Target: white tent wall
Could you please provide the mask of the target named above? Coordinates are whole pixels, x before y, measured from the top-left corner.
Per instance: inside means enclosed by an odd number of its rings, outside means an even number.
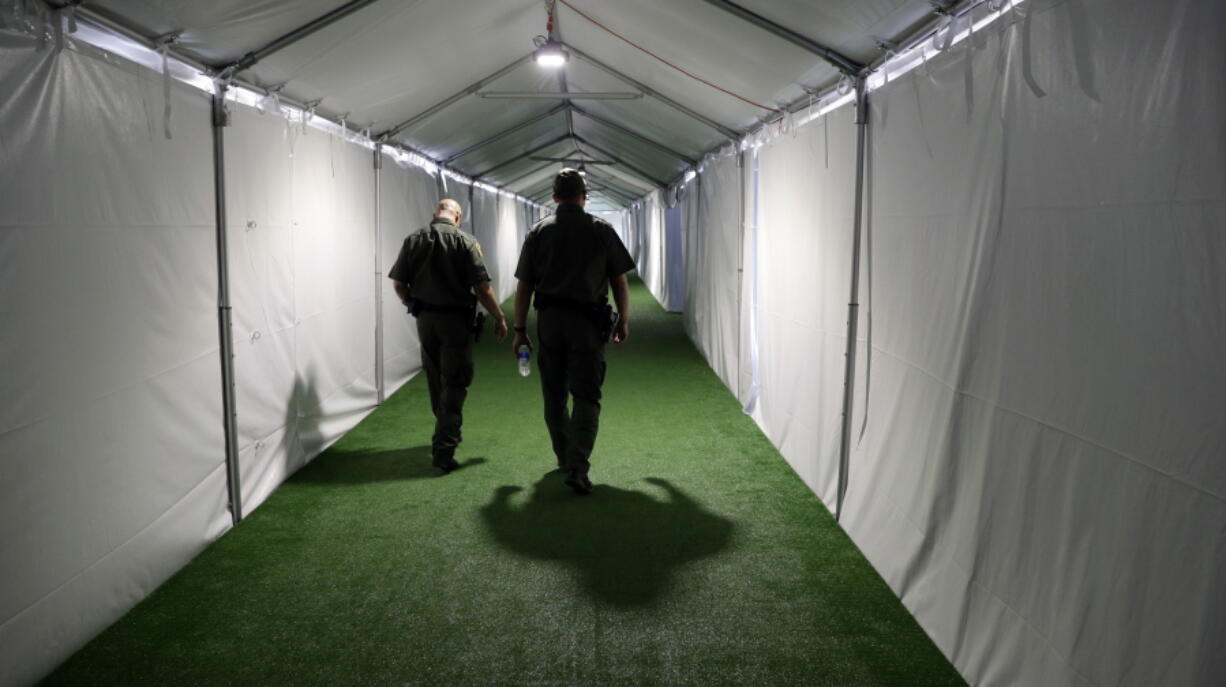
[[[845,364],[846,330],[853,219],[856,151],[852,108],[841,108],[790,135],[779,136],[759,150],[759,224],[756,228],[756,297],[751,301],[758,335],[759,397],[752,416],[800,476],[833,511],[835,506]]]
[[[498,230],[491,251],[498,261],[497,275],[491,274],[493,289],[500,302],[514,294],[517,283],[515,273],[523,238],[530,227],[522,210],[522,202],[516,199],[508,197],[500,193],[496,196]]]
[[[463,229],[471,231],[481,245],[494,294],[501,301],[513,294],[516,282],[514,275],[519,253],[520,242],[520,227],[513,206],[517,201],[503,197],[497,192],[476,186],[472,188],[471,201],[471,222]]]
[[[1221,684],[1226,677],[1226,471],[1226,364],[1221,352],[1226,336],[1226,97],[1220,87],[1226,56],[1219,34],[1226,21],[1226,5],[1208,0],[1028,2],[1026,20],[996,27],[874,94],[871,188],[873,348],[868,432],[852,459],[845,525],[857,543],[964,675],[980,684]]]
[[[864,352],[872,321],[871,360],[862,352],[857,372],[846,529],[936,642],[973,684],[1220,684],[1226,673],[1225,531],[1226,371],[1219,345],[1226,337],[1226,250],[1220,230],[1226,225],[1226,98],[1216,86],[1226,62],[1215,28],[1226,24],[1226,5],[1196,0],[1163,3],[1037,2],[940,56],[873,93],[860,340]],[[757,150],[760,179],[747,185],[740,368],[743,401],[797,472],[829,506],[834,507],[843,384],[855,166],[854,109],[846,106]],[[736,281],[731,257],[707,252],[716,230],[705,212],[697,228],[687,224],[688,260],[687,326],[716,372],[702,318],[736,316],[731,299],[703,304],[721,280]],[[699,202],[721,200],[719,168],[706,164]],[[647,230],[643,255],[659,256],[663,238]],[[753,402],[755,371],[761,396]]]
[[[314,456],[356,425],[376,404],[374,369],[375,294],[371,278],[374,265],[374,157],[367,148],[346,142],[336,135],[307,135],[297,140],[293,160],[295,302],[297,327],[295,400],[298,438],[308,456]]]
[[[160,75],[88,52],[63,51],[9,33],[0,36],[0,267],[0,351],[4,369],[0,383],[0,599],[0,684],[28,684],[42,676],[157,586],[228,527],[216,298],[217,282],[209,101],[201,92],[177,84],[171,89],[173,140],[162,134]]]
[[[423,169],[412,165],[400,166],[385,155],[379,174],[380,192],[380,225],[381,241],[379,258],[382,273],[378,278],[382,289],[384,378],[385,392],[389,395],[421,370],[420,347],[414,320],[407,312],[394,290],[393,282],[386,276],[396,259],[405,239],[414,231],[427,223],[432,216],[439,198],[436,179]]]
[[[370,149],[344,140],[340,135],[289,124],[285,119],[231,103],[231,124],[226,130],[227,205],[234,326],[236,384],[244,510],[249,513],[292,473],[336,440],[375,407],[375,273],[374,158]]]
[[[738,163],[739,155],[716,155],[707,162],[692,192],[685,199],[685,248],[686,282],[684,312],[686,330],[717,375],[736,395],[738,388],[740,345],[739,291],[742,283],[739,277],[741,248],[741,168]]]
[[[664,215],[664,246],[663,259],[665,264],[664,275],[664,293],[661,302],[667,312],[680,313],[684,306],[684,292],[686,281],[684,251],[684,208],[690,202],[687,196],[686,200],[676,199],[672,206],[666,209]],[[690,184],[677,187],[678,196],[683,196],[691,189]]]
[[[657,190],[650,193],[640,201],[641,205],[639,210],[640,252],[637,258],[638,273],[655,299],[667,308],[666,238],[665,233],[665,205],[662,191]]]

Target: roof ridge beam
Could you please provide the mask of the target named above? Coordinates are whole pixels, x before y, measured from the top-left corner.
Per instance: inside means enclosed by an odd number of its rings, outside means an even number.
[[[748,9],[728,0],[703,0],[706,2],[733,15],[822,58],[844,74],[851,75],[859,74],[866,66],[791,29],[776,23]]]
[[[450,156],[442,161],[446,165],[451,165],[454,161],[495,142],[509,135],[550,117],[568,108],[564,102],[548,110],[501,131]]]
[[[531,52],[489,75],[475,82],[464,89],[441,101],[412,117],[392,127],[378,136],[377,140],[383,141],[387,140],[468,96],[476,93],[490,83],[497,80],[532,59]]]
[[[668,184],[634,165],[614,155],[607,150],[591,142],[580,136],[576,135],[575,140],[584,145],[588,146],[612,160],[623,166],[644,180],[652,182],[653,185],[660,188],[665,188]]]
[[[548,162],[529,171],[502,184],[500,188],[508,188],[517,182],[518,182],[533,176],[547,169],[557,163],[553,162]]]
[[[615,192],[633,201],[636,197],[632,194],[639,191],[632,188],[628,190],[617,185],[616,178],[606,175],[598,175],[592,174],[591,170],[588,170],[588,176],[595,181],[608,190]]]
[[[579,114],[597,123],[631,137],[656,149],[668,155],[691,165],[695,165],[698,161],[682,153],[651,138],[599,116],[572,104],[572,109]]]
[[[615,77],[637,88],[644,93],[715,130],[731,140],[740,140],[742,133],[724,125],[674,100],[645,84],[587,54],[568,43],[563,43],[566,49],[581,59]]]
[[[218,68],[221,74],[234,74],[249,69],[261,60],[278,51],[372,4],[378,0],[353,0],[320,17],[279,37],[262,47],[248,53],[238,60]]]
[[[546,148],[576,137],[570,134],[565,134],[540,145],[533,148],[533,149],[504,161],[479,173],[471,175],[473,179],[480,179],[485,177],[489,174],[510,164],[524,158],[537,153]]]

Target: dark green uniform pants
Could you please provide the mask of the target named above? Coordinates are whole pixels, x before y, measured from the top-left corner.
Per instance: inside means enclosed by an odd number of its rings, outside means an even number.
[[[417,329],[421,345],[422,362],[427,378],[432,410],[436,418],[435,430],[432,439],[432,454],[436,457],[451,457],[461,440],[462,410],[474,372],[472,356],[473,337],[467,317],[458,313],[435,312],[421,312],[417,318]]]
[[[544,414],[559,467],[586,476],[590,467],[589,459],[597,436],[600,411],[601,388],[606,372],[604,345],[590,316],[577,310],[551,306],[538,312],[538,358],[544,401]],[[568,412],[568,395],[574,402]]]

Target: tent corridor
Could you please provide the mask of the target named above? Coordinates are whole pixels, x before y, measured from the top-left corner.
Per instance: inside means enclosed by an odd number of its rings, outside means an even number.
[[[54,673],[47,684],[857,684],[962,684],[960,677],[705,363],[683,331],[681,317],[665,314],[641,283],[634,283],[631,340],[610,348],[601,432],[593,459],[594,495],[576,498],[552,471],[536,376],[519,379],[509,351],[487,335],[476,349],[476,376],[466,408],[460,471],[442,478],[428,463],[430,422],[423,375],[418,375],[348,435],[286,482],[260,508]]]

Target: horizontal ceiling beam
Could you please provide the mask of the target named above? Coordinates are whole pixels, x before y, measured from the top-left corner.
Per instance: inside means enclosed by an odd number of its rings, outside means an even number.
[[[844,74],[855,75],[861,72],[866,66],[838,52],[786,27],[776,23],[760,15],[729,0],[704,0],[709,4],[713,5],[822,58]]]
[[[580,136],[576,135],[575,140],[590,147],[594,150],[611,159],[643,179],[652,182],[653,185],[662,188],[666,187],[667,183],[659,179],[653,175],[618,157],[602,147],[587,140]]]
[[[565,44],[566,48],[579,58],[605,72],[633,86],[644,93],[666,104],[680,112],[706,125],[732,140],[739,140],[741,136],[739,132],[685,106],[680,103],[580,50],[569,44]]]
[[[545,149],[574,137],[568,133],[549,141],[521,154],[519,154],[481,172],[471,176],[475,179],[480,179],[486,177],[491,173],[506,166],[522,159],[536,154]]]
[[[508,188],[517,182],[535,175],[549,168],[554,166],[555,163],[550,162],[518,176],[502,184],[502,188]]]
[[[566,100],[631,100],[643,98],[643,94],[639,92],[564,92],[534,91],[483,91],[475,94],[482,98],[493,99],[543,99]]]
[[[329,26],[378,0],[353,0],[321,16],[310,22],[275,39],[266,45],[245,55],[241,58],[229,64],[219,66],[220,73],[224,76],[234,74],[249,69],[266,57],[295,43],[320,30]]]
[[[572,106],[573,111],[599,124],[628,136],[690,165],[697,165],[697,160],[655,140],[581,108]]]
[[[387,140],[399,134],[409,128],[470,95],[475,94],[490,83],[499,79],[532,59],[531,52],[487,76],[471,84],[460,91],[393,127],[378,136],[378,140]]]
[[[591,188],[613,195],[624,201],[633,202],[634,196],[627,192],[612,185],[606,181],[603,180],[596,183],[588,183]]]
[[[562,103],[550,109],[501,131],[448,157],[443,161],[445,165],[449,165],[456,160],[464,156],[498,141],[507,136],[555,115],[567,109],[566,103]]]

